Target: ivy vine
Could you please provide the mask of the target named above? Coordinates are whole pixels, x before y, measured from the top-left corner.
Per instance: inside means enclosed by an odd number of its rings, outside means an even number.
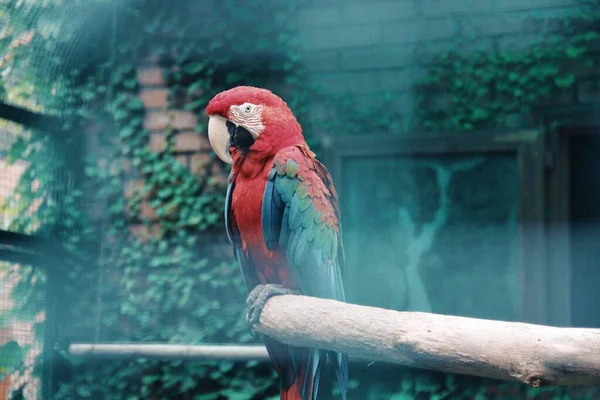
[[[597,61],[595,50],[600,37],[596,26],[600,10],[596,1],[582,5],[580,10],[553,21],[554,31],[534,41],[525,49],[486,50],[473,52],[454,50],[435,55],[426,78],[419,86],[419,105],[417,109],[417,128],[424,131],[469,131],[481,129],[494,129],[513,125],[534,124],[533,120],[545,106],[570,105],[577,102],[576,96],[577,84],[583,81],[599,82],[596,75]]]
[[[169,107],[193,111],[201,122],[206,102],[218,91],[240,84],[268,87],[281,94],[301,120],[311,145],[319,145],[308,122],[308,100],[324,95],[308,86],[291,22],[297,2],[214,0],[199,2],[179,1],[180,13],[161,0],[137,0],[109,14],[113,33],[99,39],[93,53],[51,61],[61,73],[59,81],[45,87],[46,108],[63,116],[70,139],[57,148],[49,135],[26,133],[12,145],[11,158],[31,162],[15,193],[21,201],[9,205],[19,216],[10,229],[49,235],[47,228],[60,234],[67,257],[52,273],[63,275],[61,325],[62,368],[57,399],[253,399],[278,398],[277,384],[271,365],[251,363],[158,361],[145,359],[96,361],[72,359],[65,351],[68,343],[78,341],[118,341],[192,343],[253,342],[243,319],[244,288],[222,231],[223,177],[227,173],[218,162],[208,162],[196,176],[178,161],[174,146],[177,131],[171,126],[164,131],[165,148],[157,152],[149,148],[150,133],[144,128],[144,107],[138,96],[137,66],[143,59],[157,60],[165,70],[169,93]],[[565,20],[560,33],[533,45],[526,51],[449,52],[436,57],[420,92],[422,96],[417,115],[418,127],[424,131],[473,130],[507,125],[510,116],[531,114],[540,103],[573,88],[579,78],[597,67],[593,50],[599,39],[590,11]],[[567,398],[576,392],[565,389],[528,389],[521,386],[450,375],[394,369],[390,374],[370,374],[366,367],[358,372],[360,379],[351,383],[351,395],[360,398],[413,399],[484,398]],[[382,105],[361,111],[346,100],[325,98],[343,118],[331,118],[325,129],[350,135],[390,128],[395,118]],[[82,136],[93,137],[99,148],[81,165],[73,164],[83,147]],[[48,168],[49,164],[72,172],[74,165],[82,169],[71,174],[66,183]],[[33,43],[64,48],[64,42],[35,37]],[[22,65],[35,72],[34,61],[24,54]],[[8,86],[7,95],[18,97],[27,91]],[[61,210],[49,194],[61,192]],[[105,211],[96,219],[89,208],[98,207]],[[257,23],[268,12],[270,24]],[[588,392],[577,392],[578,398],[594,397]],[[35,213],[25,213],[34,202],[38,207]],[[43,303],[33,305],[34,313],[45,307]],[[35,81],[37,74],[23,75]],[[204,135],[205,126],[195,128]]]

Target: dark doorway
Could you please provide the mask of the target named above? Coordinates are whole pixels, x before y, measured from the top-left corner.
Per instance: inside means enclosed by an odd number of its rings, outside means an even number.
[[[580,327],[600,327],[600,299],[598,295],[600,288],[600,134],[594,133],[570,135],[570,195],[570,212],[571,262],[572,296],[571,307],[572,325]]]

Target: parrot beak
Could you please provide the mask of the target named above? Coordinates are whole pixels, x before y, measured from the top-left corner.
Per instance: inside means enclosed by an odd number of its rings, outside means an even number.
[[[233,159],[229,153],[230,137],[227,125],[227,120],[220,116],[209,116],[208,133],[209,141],[216,155],[223,161],[229,164],[233,164]]]

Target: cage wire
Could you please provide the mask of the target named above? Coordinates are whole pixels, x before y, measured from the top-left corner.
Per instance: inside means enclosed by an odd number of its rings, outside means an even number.
[[[46,398],[44,386],[52,385],[53,364],[45,358],[44,342],[47,332],[49,312],[57,307],[48,303],[48,276],[54,272],[52,267],[31,256],[42,252],[39,239],[47,239],[56,236],[52,226],[62,219],[59,205],[72,188],[68,162],[60,164],[52,152],[58,148],[55,127],[40,126],[39,120],[35,129],[29,128],[37,115],[60,115],[64,105],[54,99],[60,87],[58,76],[66,71],[52,61],[57,57],[67,61],[65,65],[73,65],[77,58],[91,49],[89,36],[76,34],[84,30],[92,15],[101,16],[96,6],[116,2],[96,1],[66,1],[8,0],[0,3],[0,101],[3,105],[0,117],[0,400],[19,398],[31,400]],[[31,161],[18,156],[40,150],[32,146],[45,146],[46,158],[38,161],[53,178],[42,187],[30,170]],[[33,141],[34,134],[41,140]],[[21,109],[28,118],[23,119]]]
[[[64,89],[61,77],[81,65],[99,65],[109,60],[119,45],[120,34],[135,34],[144,39],[145,33],[136,32],[140,26],[136,0],[7,0],[0,3],[0,102],[25,109],[40,115],[61,116],[66,106],[61,103],[57,94]],[[33,129],[25,124],[13,123],[10,114],[0,114],[0,232],[46,238],[60,235],[51,228],[54,224],[58,225],[63,217],[60,205],[73,188],[74,161],[68,158],[61,160],[51,152],[60,148],[60,136],[43,126]],[[55,269],[42,265],[2,259],[0,252],[0,352],[0,378],[0,400],[7,399],[17,393],[30,400],[43,398],[44,385],[52,385],[54,364],[43,350],[45,340],[53,337],[47,333],[56,329],[57,304],[50,281],[57,281]],[[101,343],[106,337],[101,320],[105,311],[103,296],[114,296],[114,292],[106,294],[109,276],[105,269],[105,249],[103,245],[97,251],[97,258],[89,269],[96,278],[90,289],[95,295],[95,303],[89,311],[96,323],[83,339],[87,342]],[[13,157],[22,149],[32,145],[34,135],[41,135],[46,139],[35,143],[48,147],[48,156],[43,162],[55,175],[51,186],[45,186],[43,191],[38,191],[36,180],[28,175],[29,161]],[[188,8],[190,30],[204,34],[193,15],[205,15],[211,3],[188,1],[181,5]],[[32,201],[26,202],[19,192],[19,183],[31,179],[28,195],[38,196]],[[3,235],[0,239],[0,249],[15,250],[15,245]],[[29,254],[40,250],[33,244],[22,244],[18,251]],[[264,359],[266,355],[263,350],[250,349],[248,358]],[[190,323],[188,316],[174,316],[167,323]],[[35,362],[47,365],[46,373],[33,374]],[[107,105],[115,94],[109,84],[106,95]],[[54,204],[51,213],[46,209],[41,212],[40,207],[49,202]],[[1,372],[10,368],[12,372],[7,376]],[[192,338],[178,337],[179,343]],[[106,109],[108,115],[114,114],[114,109]],[[58,58],[62,59],[60,65],[53,61]],[[68,132],[73,136],[82,132]],[[157,1],[158,8],[163,7],[161,2]],[[167,7],[160,12],[169,12]]]
[[[39,390],[40,378],[33,374],[35,359],[41,354],[43,343],[39,330],[44,319],[44,312],[38,312],[38,306],[44,302],[44,293],[39,288],[39,281],[44,280],[43,273],[24,263],[13,261],[6,257],[0,261],[0,399],[8,399],[9,393],[20,392],[26,398],[35,398]],[[25,127],[0,119],[0,231],[18,233],[30,233],[31,229],[25,226],[14,225],[17,218],[33,219],[40,202],[25,203],[16,189],[30,164],[25,160],[13,157],[11,147],[24,144],[30,133]],[[15,247],[5,240],[6,234],[0,236],[0,251],[10,251]]]

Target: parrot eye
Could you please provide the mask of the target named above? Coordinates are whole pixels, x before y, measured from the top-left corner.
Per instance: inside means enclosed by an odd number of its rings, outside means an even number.
[[[244,110],[246,113],[250,113],[252,109],[251,105],[246,105],[244,109]]]

